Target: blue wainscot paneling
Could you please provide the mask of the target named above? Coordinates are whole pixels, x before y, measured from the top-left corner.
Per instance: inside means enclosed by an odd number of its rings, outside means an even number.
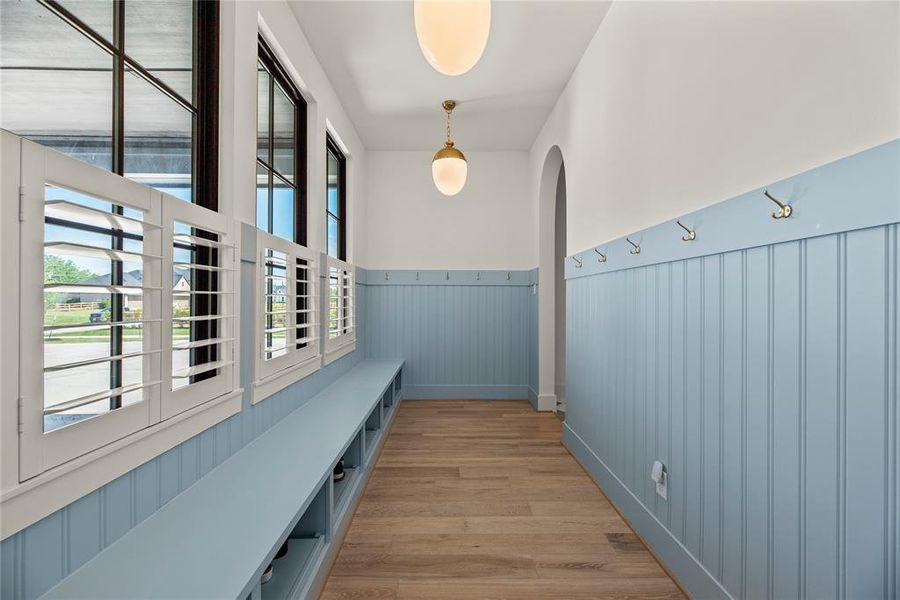
[[[568,405],[563,440],[688,590],[697,598],[821,598],[898,599],[898,370],[898,242],[900,214],[897,143],[891,143],[776,185],[801,206],[787,238],[737,249],[724,246],[748,227],[745,197],[696,213],[695,220],[718,232],[723,252],[676,241],[681,251],[696,253],[668,263],[645,243],[640,266],[621,267],[629,257],[622,247],[618,264],[572,268],[567,285],[567,371]],[[669,475],[668,500],[656,496],[649,469],[656,458],[665,464]],[[818,195],[820,181],[858,183],[861,195]],[[825,224],[837,210],[848,215],[846,232]],[[663,242],[658,227],[630,238]],[[764,213],[766,225],[776,231],[787,224]],[[867,214],[869,225],[855,217]]]
[[[252,356],[252,326],[255,318],[248,312],[249,301],[242,303],[242,378],[245,394],[241,412],[188,440],[64,508],[0,542],[0,597],[4,600],[33,600],[119,538],[201,477],[350,370],[364,356],[365,330],[361,327],[357,333],[357,350],[254,405],[250,404],[249,367]],[[242,265],[242,297],[249,299],[254,292],[255,265],[245,261]],[[365,287],[357,284],[357,310],[363,323],[366,310]]]
[[[368,270],[367,275],[367,292],[366,355],[371,358],[404,358],[404,396],[411,398],[483,398],[496,399],[529,397],[531,345],[536,345],[536,323],[532,323],[532,302],[535,280],[535,271],[390,271]]]

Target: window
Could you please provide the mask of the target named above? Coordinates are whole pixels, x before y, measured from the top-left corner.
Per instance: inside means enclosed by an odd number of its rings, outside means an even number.
[[[64,153],[210,209],[217,210],[218,128],[218,3],[183,0],[95,0],[88,2],[37,0],[3,1],[0,25],[0,126]]]
[[[326,364],[355,349],[355,299],[354,267],[348,263],[330,256],[327,259],[328,313],[328,331],[326,343]]]
[[[19,255],[19,346],[31,359],[20,364],[20,480],[24,480],[233,391],[239,386],[234,362],[235,252],[232,221],[223,215],[160,192],[30,142],[21,142],[20,165],[4,163],[3,177],[19,182],[21,193],[19,240],[4,240],[3,252]],[[4,153],[16,148],[13,134],[3,133]]]
[[[318,304],[319,284],[318,254],[306,248],[260,231],[257,238],[257,247],[261,250],[257,259],[257,281],[258,297],[256,381],[254,387],[254,403],[318,369],[320,365]]]
[[[306,245],[305,148],[306,104],[299,92],[264,41],[260,37],[258,61],[257,148],[257,228],[301,245]]]
[[[329,134],[327,141],[327,249],[328,255],[346,261],[346,159]]]

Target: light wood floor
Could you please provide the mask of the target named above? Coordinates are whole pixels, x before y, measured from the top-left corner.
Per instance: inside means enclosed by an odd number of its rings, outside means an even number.
[[[403,402],[322,594],[323,600],[353,599],[517,599],[684,598],[680,591],[561,443],[561,422],[551,413],[535,413],[526,401],[432,401],[408,400]]]

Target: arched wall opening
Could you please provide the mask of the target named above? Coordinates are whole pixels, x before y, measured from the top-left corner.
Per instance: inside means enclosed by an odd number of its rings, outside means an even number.
[[[566,251],[565,232],[566,227],[564,162],[562,152],[558,146],[552,146],[545,158],[539,186],[538,233],[539,240],[538,283],[538,410],[557,410],[558,381],[564,382],[565,312],[564,298],[565,290],[563,263]],[[562,354],[558,354],[558,346],[561,342]],[[564,394],[564,383],[558,390]],[[562,362],[558,365],[558,356]],[[558,227],[562,233],[557,234]]]
[[[566,197],[566,185],[565,164],[559,170],[555,200],[554,239],[554,277],[553,281],[554,289],[554,391],[556,398],[556,409],[565,413],[566,401],[565,389],[566,371],[566,288],[564,263],[566,256],[567,239],[566,232],[566,216],[567,212]]]

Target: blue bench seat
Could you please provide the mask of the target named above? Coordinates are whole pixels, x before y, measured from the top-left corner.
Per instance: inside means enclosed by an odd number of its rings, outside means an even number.
[[[383,443],[385,429],[396,413],[402,361],[370,360],[361,363],[196,482],[41,597],[47,599],[153,598],[227,599],[303,597],[315,583],[321,585],[350,517],[351,507],[360,494],[375,452],[363,450]],[[341,484],[342,506],[332,506],[335,498],[331,475],[335,463],[355,446],[359,452],[352,478]],[[328,516],[320,518],[318,534],[296,540],[292,534],[313,509]],[[291,536],[288,555],[276,562],[276,578],[260,588],[259,577],[284,541]],[[369,429],[375,421],[377,413],[378,430]]]

